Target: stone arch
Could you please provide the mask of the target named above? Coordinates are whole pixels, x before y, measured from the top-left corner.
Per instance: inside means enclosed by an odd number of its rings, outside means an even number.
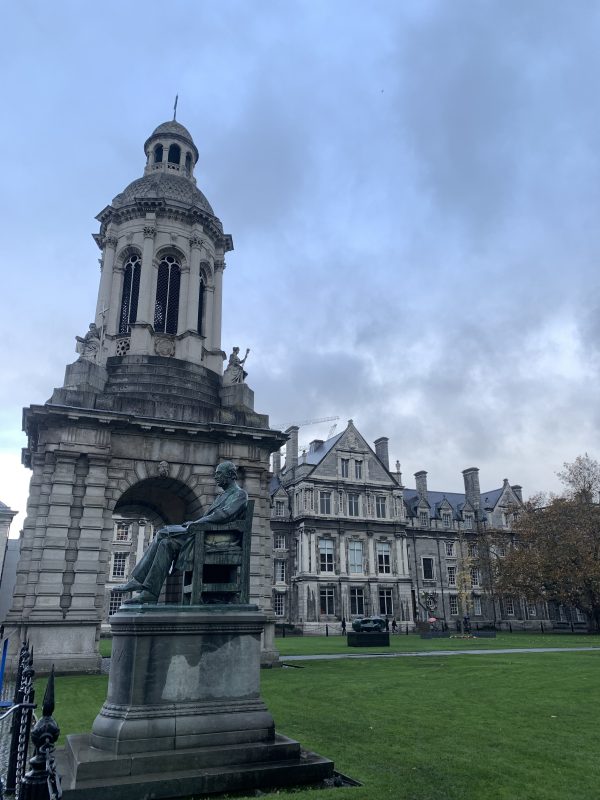
[[[210,287],[214,285],[213,279],[214,277],[210,262],[206,260],[202,260],[199,265],[200,277],[201,280],[204,281],[205,286]]]
[[[189,519],[193,519],[201,515],[202,505],[196,493],[186,484],[176,478],[148,477],[127,486],[121,493],[111,510],[114,515],[129,507],[136,510],[146,508],[150,512],[158,517],[166,524],[177,524]]]
[[[130,244],[126,244],[116,253],[115,263],[122,267],[129,258],[130,256],[135,255],[142,257],[142,250],[138,246]]]

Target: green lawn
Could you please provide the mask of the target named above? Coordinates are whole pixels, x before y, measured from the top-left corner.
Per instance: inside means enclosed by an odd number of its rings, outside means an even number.
[[[390,635],[390,648],[351,648],[347,646],[346,638],[342,636],[312,636],[276,638],[275,643],[282,657],[293,655],[344,653],[358,654],[362,652],[414,652],[440,650],[452,650],[554,647],[600,646],[600,635],[560,634],[532,634],[520,633],[498,633],[496,638],[466,639],[454,638],[430,639],[421,639],[418,634],[400,635]]]
[[[600,653],[573,653],[435,657],[424,659],[369,659],[304,662],[301,669],[264,670],[261,675],[263,696],[276,720],[277,730],[300,740],[303,745],[333,759],[337,769],[364,783],[364,787],[336,791],[300,791],[292,796],[309,800],[375,800],[386,797],[410,800],[597,800],[600,770],[597,754],[600,747],[600,694],[597,690]],[[58,677],[55,716],[64,733],[88,731],[106,695],[107,676]]]
[[[349,648],[346,643],[346,638],[339,635],[331,636],[312,636],[276,638],[275,643],[282,657],[289,655],[298,655],[344,653],[416,652],[421,651],[475,649],[503,649],[507,648],[600,646],[600,635],[570,634],[536,634],[517,632],[512,634],[508,633],[499,633],[495,639],[440,639],[422,640],[417,634],[401,635],[390,635],[390,648]],[[110,656],[111,646],[111,639],[101,639],[100,644],[100,651],[103,656]]]

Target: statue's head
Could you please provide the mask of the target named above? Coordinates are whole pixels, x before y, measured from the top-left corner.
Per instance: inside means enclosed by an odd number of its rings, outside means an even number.
[[[233,347],[233,352],[237,354],[238,353],[239,353],[240,348],[238,347]]]
[[[215,473],[215,478],[218,484],[220,484],[220,479],[227,482],[236,480],[237,476],[237,467],[230,461],[222,461],[217,467]]]

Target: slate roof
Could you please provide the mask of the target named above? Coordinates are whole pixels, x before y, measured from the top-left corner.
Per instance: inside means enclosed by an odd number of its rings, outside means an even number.
[[[427,490],[427,499],[435,516],[438,516],[445,498],[452,507],[455,517],[463,509],[466,503],[466,498],[464,493],[443,492]],[[501,488],[486,492],[480,493],[481,501],[481,509],[494,508],[502,494],[503,489]],[[415,507],[418,506],[419,498],[416,489],[405,489],[404,494],[405,503],[410,511],[414,511]]]
[[[322,461],[322,460],[335,445],[346,431],[342,431],[342,432],[325,441],[312,452],[308,451],[306,453],[306,459],[303,463],[310,465],[316,465]]]

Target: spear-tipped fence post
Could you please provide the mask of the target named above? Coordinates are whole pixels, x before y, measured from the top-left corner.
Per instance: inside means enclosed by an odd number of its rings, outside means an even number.
[[[35,749],[34,755],[30,760],[30,769],[22,779],[19,795],[19,800],[60,800],[62,793],[59,776],[56,771],[56,766],[54,756],[55,745],[60,734],[60,730],[52,715],[55,707],[54,686],[54,664],[51,671],[45,691],[42,708],[43,715],[36,724],[31,733],[31,740]]]
[[[6,777],[5,793],[16,794],[19,777],[17,773],[19,764],[23,767],[26,754],[20,753],[20,749],[28,744],[22,741],[22,736],[28,736],[32,713],[31,709],[20,708],[13,714],[11,728],[11,740]],[[32,652],[30,652],[28,642],[24,641],[19,652],[18,663],[13,704],[18,705],[24,703],[33,703],[33,687]]]

